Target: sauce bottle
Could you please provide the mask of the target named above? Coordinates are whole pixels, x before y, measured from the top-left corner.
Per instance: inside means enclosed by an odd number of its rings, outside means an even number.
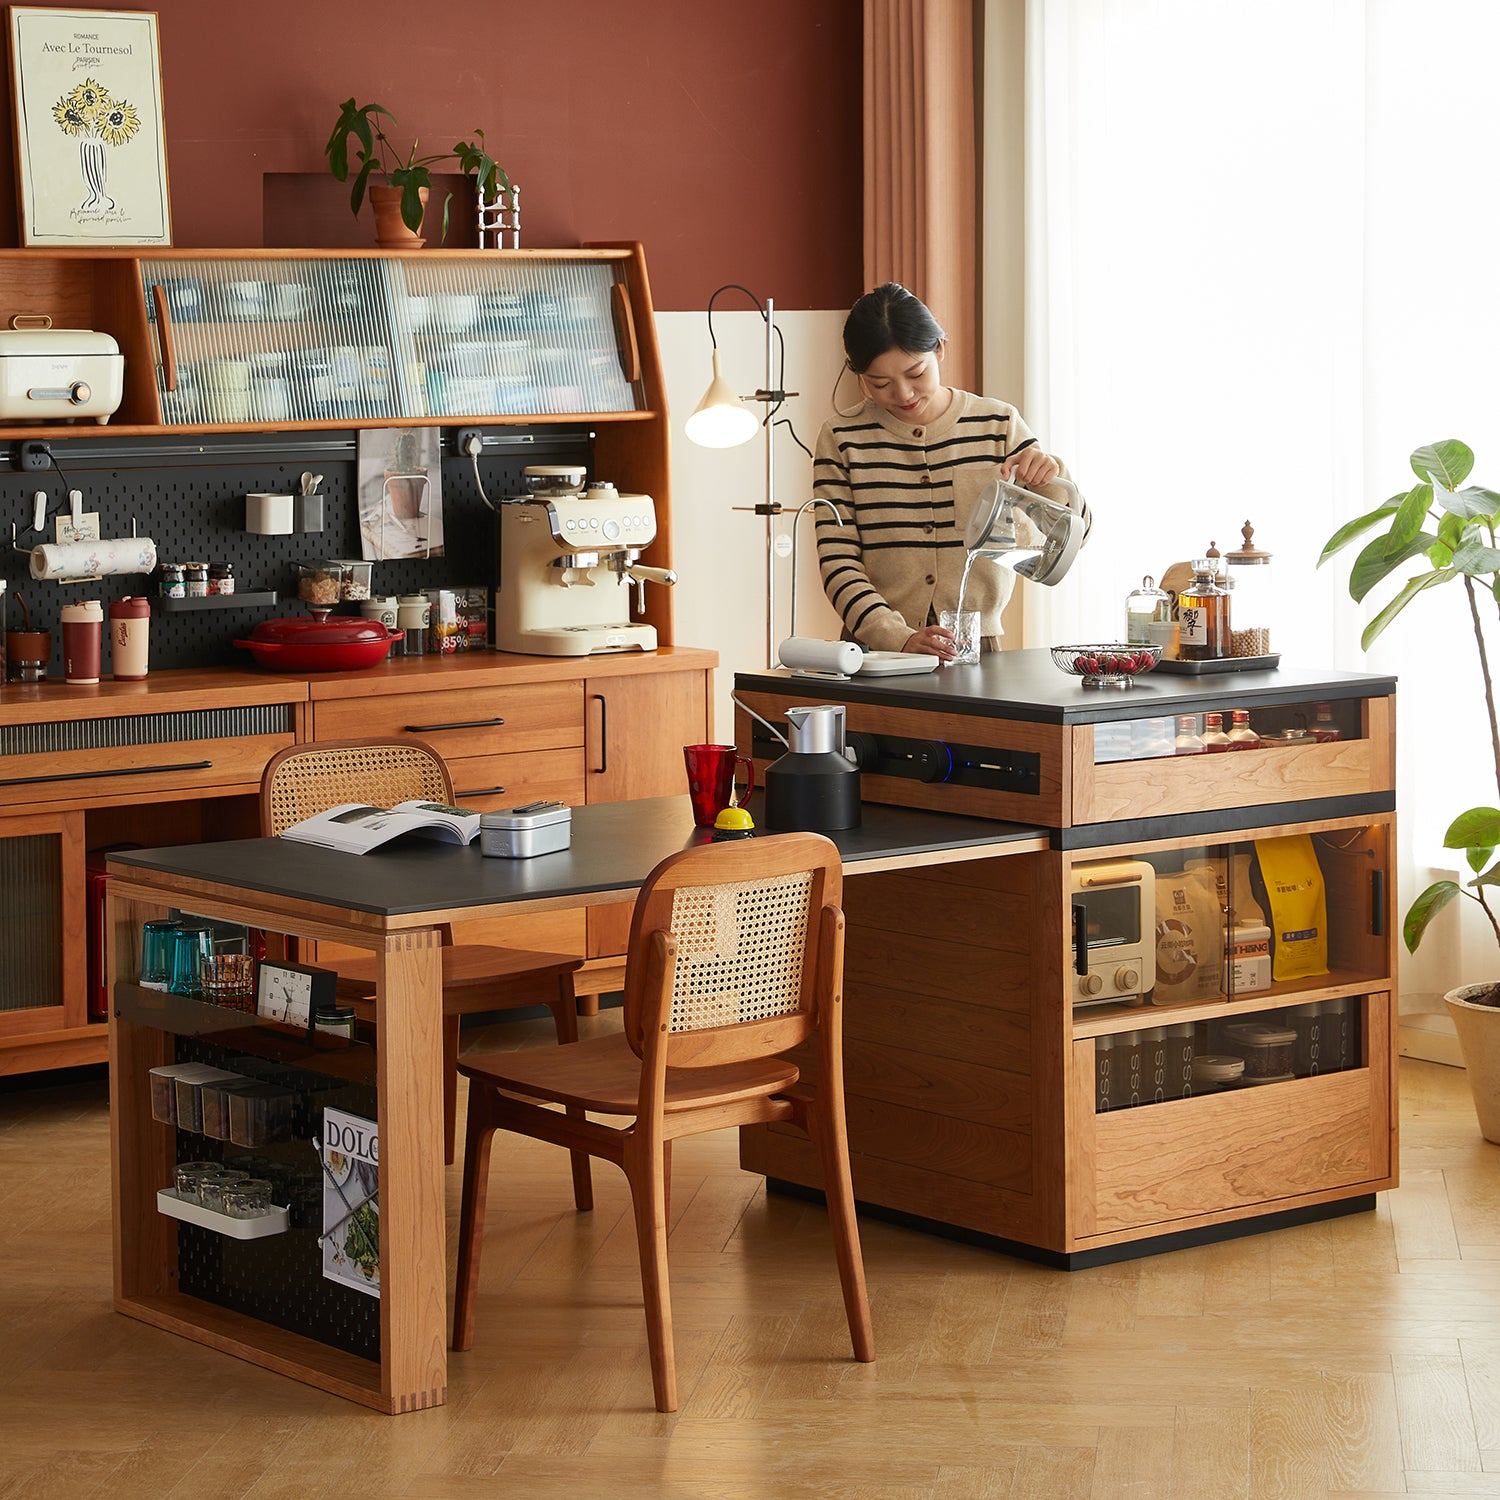
[[[1202,737],[1204,751],[1211,753],[1223,753],[1237,748],[1222,728],[1222,713],[1209,711],[1204,714],[1205,725]]]
[[[1192,584],[1181,592],[1178,599],[1179,655],[1184,660],[1215,660],[1230,656],[1229,593],[1217,579],[1217,559],[1211,556],[1193,560],[1194,579]]]
[[[1198,731],[1197,716],[1192,714],[1178,716],[1177,729],[1174,745],[1174,753],[1178,755],[1203,753],[1205,749],[1204,741]]]
[[[1261,741],[1260,736],[1250,727],[1250,718],[1248,710],[1233,710],[1232,715],[1232,725],[1228,735],[1232,748],[1236,750],[1255,749],[1260,747]]]
[[[1317,713],[1310,732],[1319,743],[1337,741],[1342,738],[1341,732],[1332,715],[1330,704],[1325,702],[1317,704]]]

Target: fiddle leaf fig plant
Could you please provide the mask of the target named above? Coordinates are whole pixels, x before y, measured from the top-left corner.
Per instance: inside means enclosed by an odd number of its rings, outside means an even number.
[[[425,212],[420,190],[431,189],[431,167],[451,160],[463,174],[475,176],[485,197],[494,197],[498,187],[511,188],[509,176],[487,149],[483,130],[475,128],[473,140],[459,141],[447,152],[419,156],[416,138],[403,157],[383,130],[382,117],[395,126],[397,118],[387,109],[375,103],[357,104],[354,96],[340,104],[340,113],[324,150],[333,176],[341,183],[350,180],[352,144],[356,165],[351,192],[351,210],[358,216],[372,175],[384,180],[384,184],[401,191],[401,219],[414,234],[420,230]],[[446,238],[452,197],[449,192],[443,202],[440,238]]]
[[[1465,593],[1486,706],[1497,795],[1500,800],[1500,729],[1485,621],[1500,617],[1500,492],[1467,483],[1475,458],[1465,443],[1451,439],[1416,448],[1409,459],[1417,484],[1338,529],[1323,547],[1319,567],[1354,541],[1369,536],[1350,568],[1349,593],[1360,602],[1404,564],[1420,558],[1427,566],[1408,577],[1364,629],[1361,644],[1367,649],[1410,604],[1430,589],[1457,584]],[[1476,806],[1455,817],[1444,836],[1444,848],[1460,850],[1472,877],[1462,884],[1447,879],[1433,883],[1417,897],[1404,917],[1403,934],[1408,950],[1415,952],[1433,919],[1458,895],[1474,901],[1483,911],[1500,946],[1500,919],[1491,898],[1500,882],[1500,806]]]

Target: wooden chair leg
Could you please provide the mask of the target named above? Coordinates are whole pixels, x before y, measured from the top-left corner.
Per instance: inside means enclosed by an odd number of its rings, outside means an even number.
[[[576,997],[576,1013],[581,1016],[591,1017],[599,1015],[599,998],[597,994],[589,994]]]
[[[625,1165],[632,1194],[654,1394],[657,1409],[663,1413],[677,1410],[675,1359],[666,1250],[667,1244],[663,1160],[646,1145],[642,1150],[628,1152]]]
[[[491,1148],[494,1132],[488,1106],[488,1093],[482,1084],[471,1084],[467,1119],[452,1346],[456,1350],[468,1350],[472,1344],[486,1205]]]
[[[443,1017],[443,1087],[445,1164],[452,1165],[455,1159],[457,1092],[457,1065],[460,1041],[460,1015],[454,1014]]]
[[[832,1098],[822,1084],[809,1112],[810,1131],[819,1156],[839,1275],[855,1358],[862,1363],[875,1361],[873,1333],[849,1167],[847,1136],[842,1097]]]
[[[550,1006],[560,1046],[579,1040],[577,1012],[571,973],[559,978],[559,999]],[[574,1150],[569,1153],[575,1205],[578,1212],[591,1211],[594,1205],[589,1154],[581,1150]],[[575,1118],[586,1119],[585,1111],[570,1106],[565,1112]]]

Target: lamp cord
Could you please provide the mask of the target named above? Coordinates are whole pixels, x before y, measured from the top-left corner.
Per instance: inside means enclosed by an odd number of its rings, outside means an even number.
[[[769,424],[786,426],[794,442],[812,459],[813,454],[797,433],[789,418],[778,418],[778,414],[785,403],[785,367],[786,357],[784,333],[778,324],[773,327],[778,352],[777,363],[776,390],[766,394],[770,399],[767,411],[760,425],[764,427]],[[717,288],[709,299],[707,315],[712,349],[717,350],[717,343],[712,320],[713,308],[718,297],[725,292],[735,290],[742,292],[755,306],[764,321],[769,321],[764,305],[758,297],[742,284],[728,283]]]

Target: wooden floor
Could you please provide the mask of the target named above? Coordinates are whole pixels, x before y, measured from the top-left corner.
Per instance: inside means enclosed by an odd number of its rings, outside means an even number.
[[[867,1368],[851,1362],[824,1214],[739,1173],[730,1134],[678,1146],[671,1250],[682,1410],[670,1418],[654,1412],[623,1177],[596,1164],[597,1210],[575,1216],[564,1155],[538,1144],[499,1143],[475,1351],[450,1357],[450,1403],[443,1409],[386,1419],[112,1313],[106,1107],[102,1084],[0,1095],[0,1497],[207,1497],[638,1497],[731,1500],[861,1496],[887,1500],[1078,1500],[1500,1495],[1500,1149],[1480,1140],[1461,1071],[1409,1060],[1403,1067],[1403,1180],[1373,1213],[1092,1271],[1060,1273],[867,1220],[862,1228],[880,1361]],[[535,1045],[549,1025],[491,1029],[490,1045]],[[450,1260],[460,1178],[449,1178]]]

